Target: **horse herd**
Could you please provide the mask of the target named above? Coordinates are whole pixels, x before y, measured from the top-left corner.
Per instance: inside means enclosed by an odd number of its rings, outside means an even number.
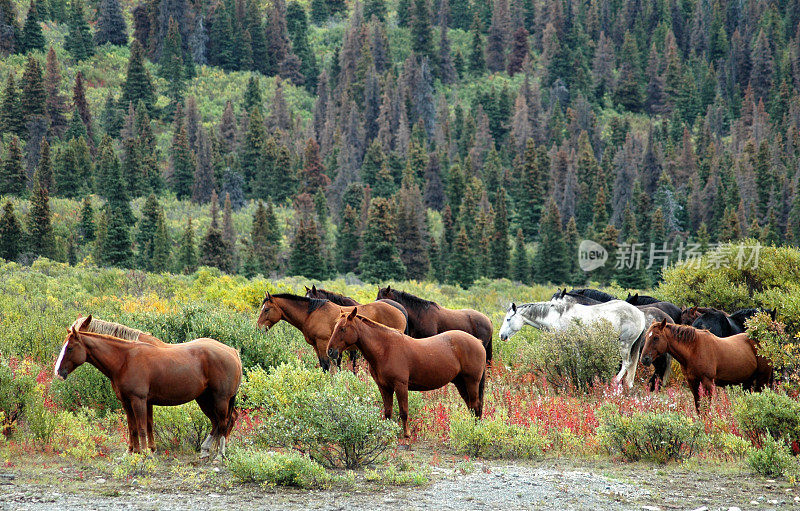
[[[349,351],[355,368],[356,352],[362,353],[382,396],[385,419],[392,417],[393,395],[397,397],[404,438],[411,437],[408,425],[408,391],[434,390],[453,383],[469,409],[481,418],[487,367],[491,365],[493,328],[489,317],[473,309],[454,310],[388,286],[380,289],[375,301],[362,305],[351,298],[313,286],[303,295],[265,293],[256,322],[266,331],[282,319],[299,330],[315,352],[323,371],[340,365],[343,352]],[[671,303],[636,294],[623,300],[595,289],[563,289],[554,294],[550,301],[510,305],[498,334],[504,342],[527,324],[544,331],[563,331],[577,324],[588,325],[602,319],[609,322],[618,333],[622,366],[614,380],[632,387],[638,362],[655,367],[649,386],[654,391],[668,378],[673,358],[679,362],[700,413],[700,387],[710,396],[715,386],[739,385],[758,391],[772,380],[772,366],[758,354],[754,343],[745,332],[744,321],[760,309],[746,309],[730,314],[712,308],[681,308]],[[206,338],[171,345],[139,330],[90,317],[79,317],[70,327],[54,369],[54,375],[64,378],[86,361],[108,377],[128,419],[128,451],[154,450],[152,406],[173,406],[195,400],[213,425],[201,447],[201,457],[208,457],[212,448],[224,457],[227,439],[236,421],[236,396],[242,379],[242,365],[237,351],[215,340]]]

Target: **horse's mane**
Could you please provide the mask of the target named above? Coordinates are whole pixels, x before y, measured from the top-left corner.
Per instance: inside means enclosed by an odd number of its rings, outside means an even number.
[[[85,331],[109,336],[120,339],[132,341],[138,341],[140,335],[144,333],[143,331],[136,329],[117,323],[102,320],[93,317],[88,327]],[[76,320],[72,326],[78,329],[80,325],[86,319],[82,317]]]
[[[771,312],[765,310],[761,308],[747,308],[738,310],[730,315],[730,319],[736,321],[743,322],[747,319],[758,313],[763,312]]]
[[[647,295],[631,295],[626,301],[635,305],[648,305],[660,302],[662,301],[654,297]]]
[[[417,312],[424,311],[432,307],[438,309],[441,307],[434,301],[427,300],[406,292],[394,289],[393,291],[395,299],[408,309],[411,309]]]
[[[373,320],[364,316],[360,314],[357,314],[356,317],[360,319],[365,323],[369,325],[380,327],[392,331],[404,333],[398,329],[388,326]]]
[[[599,290],[588,288],[579,288],[577,289],[573,289],[568,293],[580,295],[602,302],[618,299],[614,296]]]
[[[316,292],[324,296],[328,300],[337,305],[344,306],[352,306],[355,304],[347,302],[357,302],[351,298],[339,293],[319,288],[317,288]]]
[[[697,329],[693,327],[685,325],[679,325],[667,323],[665,326],[673,335],[677,341],[684,343],[690,343],[695,341],[696,337]]]
[[[533,302],[531,303],[522,304],[517,306],[517,310],[521,312],[525,315],[532,315],[536,317],[544,317],[554,308],[558,313],[563,314],[567,309],[572,307],[573,303],[569,302]]]
[[[330,300],[324,299],[313,298],[302,296],[296,295],[288,293],[281,293],[279,294],[270,295],[273,297],[295,301],[299,301],[308,303],[308,313],[313,312],[321,307]],[[268,298],[265,298],[265,303]]]

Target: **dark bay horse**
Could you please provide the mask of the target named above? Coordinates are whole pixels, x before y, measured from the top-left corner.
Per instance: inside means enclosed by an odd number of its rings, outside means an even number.
[[[385,419],[391,419],[393,404],[393,394],[397,394],[404,437],[409,439],[410,433],[408,425],[408,391],[424,391],[437,389],[453,383],[469,409],[478,417],[482,416],[486,363],[486,353],[480,340],[463,331],[453,330],[423,339],[414,339],[396,330],[377,323],[359,314],[363,308],[359,306],[339,317],[327,347],[328,357],[337,358],[341,352],[351,346],[357,346],[369,363],[371,375],[378,386],[383,399]]]
[[[353,306],[339,306],[328,300],[312,298],[290,294],[271,294],[267,292],[262,304],[257,321],[258,326],[267,330],[283,319],[302,332],[307,343],[313,347],[323,370],[328,372],[331,362],[326,351],[326,347],[341,313],[354,310]],[[398,309],[384,302],[374,302],[359,306],[360,313],[372,320],[403,332],[407,327],[406,316]]]
[[[684,375],[693,395],[697,413],[700,411],[700,386],[711,397],[715,386],[743,385],[745,389],[758,391],[771,382],[773,371],[771,364],[767,359],[758,355],[755,343],[746,333],[721,338],[705,330],[699,330],[690,326],[674,325],[663,322],[651,325],[646,334],[642,357],[643,364],[649,365],[654,358],[664,353],[670,353],[680,364]]]
[[[316,286],[312,284],[312,288],[305,287],[306,291],[305,296],[311,298],[326,299],[337,305],[344,306],[357,306],[362,304],[350,297],[320,288],[316,288]],[[401,311],[408,321],[408,315],[406,309],[396,301],[389,299],[379,299],[378,302],[383,302],[391,305]],[[408,334],[407,328],[405,333]]]
[[[639,293],[632,295],[629,292],[626,301],[636,306],[653,304],[654,303],[662,301],[654,297],[646,295],[639,295]]]
[[[768,312],[774,321],[777,310],[754,308],[742,309],[737,311],[730,315],[723,311],[718,309],[703,307],[693,307],[682,311],[681,319],[683,324],[687,324],[699,329],[705,329],[719,337],[726,337],[745,332],[746,330],[745,322],[754,315],[760,312]]]
[[[235,399],[242,378],[242,365],[237,351],[213,339],[201,338],[185,343],[167,345],[121,339],[113,336],[91,332],[72,325],[54,367],[54,376],[65,378],[76,368],[86,362],[90,363],[111,380],[111,384],[127,415],[129,434],[129,451],[137,453],[148,447],[154,451],[155,445],[152,429],[152,406],[175,406],[195,400],[212,423],[212,430],[202,444],[201,457],[208,457],[210,448],[219,446],[219,456],[225,456],[227,439],[233,428],[238,414],[235,408]],[[91,322],[90,316],[83,320],[87,329]]]
[[[407,310],[409,324],[408,335],[415,338],[424,338],[452,330],[461,330],[481,340],[486,352],[486,360],[489,364],[492,359],[492,337],[493,329],[491,321],[487,316],[473,309],[447,309],[432,301],[426,300],[406,292],[393,289],[389,286],[379,289],[376,299],[390,299],[399,303]]]

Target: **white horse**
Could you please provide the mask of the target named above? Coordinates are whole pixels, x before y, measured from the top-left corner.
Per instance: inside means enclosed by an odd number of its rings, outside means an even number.
[[[512,303],[504,319],[499,334],[502,341],[506,340],[516,333],[526,324],[545,331],[563,331],[575,324],[589,325],[600,319],[609,321],[614,329],[619,332],[619,352],[622,359],[622,365],[620,371],[614,379],[615,383],[624,380],[628,387],[632,387],[639,358],[639,350],[633,348],[648,326],[644,313],[633,305],[619,299],[594,305],[584,305],[563,300],[554,300],[549,302],[539,302],[517,305]]]

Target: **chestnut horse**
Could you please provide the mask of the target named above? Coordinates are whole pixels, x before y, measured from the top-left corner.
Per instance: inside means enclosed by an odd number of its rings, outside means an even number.
[[[399,331],[377,323],[359,314],[363,308],[359,306],[350,312],[340,314],[327,347],[328,356],[335,359],[344,350],[352,346],[357,346],[369,363],[371,375],[381,391],[384,407],[384,417],[389,420],[392,414],[393,396],[396,392],[405,439],[410,437],[408,422],[408,391],[424,391],[437,389],[453,382],[467,406],[479,419],[482,415],[486,364],[486,353],[480,340],[465,332],[454,330],[423,339],[415,339]]]
[[[326,290],[312,285],[312,289],[305,286],[306,292],[305,296],[310,298],[325,299],[330,301],[337,305],[344,306],[356,306],[363,305],[352,298],[339,293]],[[383,302],[391,305],[401,311],[408,322],[408,314],[404,307],[394,300],[386,299],[379,299],[378,302]],[[408,324],[404,333],[408,334]]]
[[[202,445],[201,458],[208,457],[210,448],[219,446],[219,456],[225,456],[227,438],[233,429],[237,416],[235,401],[242,375],[242,365],[237,351],[213,339],[203,338],[180,344],[156,344],[122,339],[108,335],[91,332],[72,325],[54,367],[54,375],[65,378],[76,368],[86,362],[90,363],[111,380],[111,384],[127,415],[129,434],[129,451],[137,453],[148,447],[155,452],[155,445],[152,429],[152,406],[175,406],[195,400],[212,423],[212,430]],[[90,315],[84,321],[86,328],[92,323]]]
[[[330,367],[330,360],[327,355],[326,348],[336,323],[342,312],[350,312],[355,307],[343,307],[326,300],[288,294],[271,294],[267,291],[257,319],[258,326],[267,330],[283,319],[302,332],[307,343],[313,347],[323,370],[328,371]],[[372,320],[403,332],[407,327],[406,317],[400,310],[384,302],[373,302],[358,307],[362,314]]]
[[[727,337],[718,337],[706,330],[699,330],[694,327],[668,324],[665,320],[650,326],[645,336],[645,342],[642,354],[642,364],[649,365],[656,356],[669,352],[679,363],[693,395],[697,412],[700,413],[700,386],[711,398],[715,386],[725,386],[742,384],[745,389],[759,391],[772,380],[773,369],[769,361],[765,358],[758,355],[755,342],[745,333]]]
[[[481,340],[486,352],[486,360],[489,364],[492,359],[492,337],[493,329],[491,320],[485,315],[473,309],[449,309],[442,307],[435,302],[423,299],[409,293],[393,289],[388,286],[378,290],[377,299],[391,299],[401,304],[408,311],[409,325],[408,334],[415,338],[424,338],[452,330],[461,330]]]

